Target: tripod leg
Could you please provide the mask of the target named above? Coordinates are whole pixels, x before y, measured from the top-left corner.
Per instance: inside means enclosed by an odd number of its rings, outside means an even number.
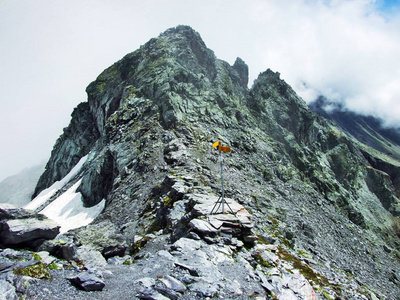
[[[220,202],[221,197],[219,197],[213,208],[210,213],[212,215],[214,211],[215,207],[216,208],[215,212],[216,214],[218,210],[221,205],[221,200]],[[218,204],[218,208],[217,206]]]
[[[232,213],[233,214],[235,214],[230,206],[226,200],[224,199],[225,202],[228,207]]]

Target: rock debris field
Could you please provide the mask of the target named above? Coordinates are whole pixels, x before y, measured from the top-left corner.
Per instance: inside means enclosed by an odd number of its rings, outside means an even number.
[[[215,214],[209,216],[210,208],[219,199],[211,195],[192,194],[186,200],[196,202],[191,213],[191,219],[187,221],[189,231],[186,236],[170,242],[171,236],[158,232],[137,238],[135,245],[139,245],[135,254],[121,257],[115,256],[105,260],[101,253],[87,246],[79,246],[73,260],[55,258],[45,251],[35,252],[5,249],[0,252],[0,287],[5,299],[17,299],[22,296],[32,299],[192,299],[200,298],[221,299],[268,299],[273,295],[283,299],[316,299],[313,288],[301,273],[293,269],[292,265],[280,259],[279,250],[276,246],[256,242],[257,237],[253,235],[251,216],[240,204],[231,199],[226,199],[229,206],[225,205],[226,210],[223,214],[220,207]],[[16,270],[20,270],[31,266],[42,266],[44,270],[36,278],[29,276],[16,274]]]

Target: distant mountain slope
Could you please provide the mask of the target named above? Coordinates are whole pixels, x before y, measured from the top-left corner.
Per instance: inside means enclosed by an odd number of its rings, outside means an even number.
[[[344,109],[342,105],[330,101],[324,97],[320,97],[309,105],[312,111],[317,113],[328,119],[333,121],[343,130],[361,142],[375,149],[400,160],[400,128],[385,128],[382,123],[382,121],[372,116],[363,116],[348,110]]]
[[[30,202],[33,193],[38,180],[40,176],[44,170],[44,163],[42,163],[29,168],[26,168],[17,174],[6,178],[0,184],[0,203],[8,203],[12,204],[16,206],[23,206]]]

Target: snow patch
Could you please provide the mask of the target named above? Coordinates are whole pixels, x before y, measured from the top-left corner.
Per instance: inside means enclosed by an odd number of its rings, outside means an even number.
[[[77,182],[64,193],[40,212],[56,222],[61,226],[60,233],[63,233],[73,229],[88,225],[101,213],[105,206],[105,200],[103,200],[95,206],[87,208],[83,206],[82,197],[81,193],[75,193],[82,180],[81,179]]]
[[[82,179],[77,182],[61,195],[44,208],[41,212],[49,218],[57,222],[61,227],[59,232],[63,233],[73,229],[88,225],[101,213],[105,206],[105,200],[103,200],[95,206],[87,208],[83,206],[82,197],[81,193],[77,193],[76,191],[81,183]],[[62,188],[79,173],[84,163],[87,161],[88,155],[86,155],[80,159],[80,160],[70,172],[61,180],[56,182],[50,187],[44,190],[28,204],[24,206],[25,209],[36,210],[53,196],[56,192]]]
[[[44,190],[31,201],[31,202],[24,206],[25,209],[35,210],[45,203],[48,200],[60,189],[67,183],[75,176],[76,176],[81,169],[83,165],[86,161],[89,155],[85,155],[87,156],[82,157],[78,163],[75,166],[62,180],[58,181],[56,181],[53,185],[48,188]]]

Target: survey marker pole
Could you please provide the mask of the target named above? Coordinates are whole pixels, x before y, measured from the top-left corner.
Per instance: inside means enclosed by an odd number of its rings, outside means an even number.
[[[214,214],[213,213],[215,209],[215,213],[216,213],[221,205],[222,205],[222,213],[225,213],[225,208],[224,206],[226,202],[226,204],[232,213],[234,213],[230,206],[229,205],[226,201],[224,197],[224,184],[223,163],[223,156],[222,152],[231,152],[231,148],[230,147],[222,146],[222,144],[218,141],[213,144],[213,148],[218,148],[216,149],[220,151],[219,155],[221,172],[221,195],[215,204],[210,214]]]
[[[224,185],[223,168],[223,160],[222,151],[220,151],[220,160],[221,176],[221,185],[222,189],[221,187],[222,201],[222,213],[224,213],[224,201],[225,203],[224,194]]]

